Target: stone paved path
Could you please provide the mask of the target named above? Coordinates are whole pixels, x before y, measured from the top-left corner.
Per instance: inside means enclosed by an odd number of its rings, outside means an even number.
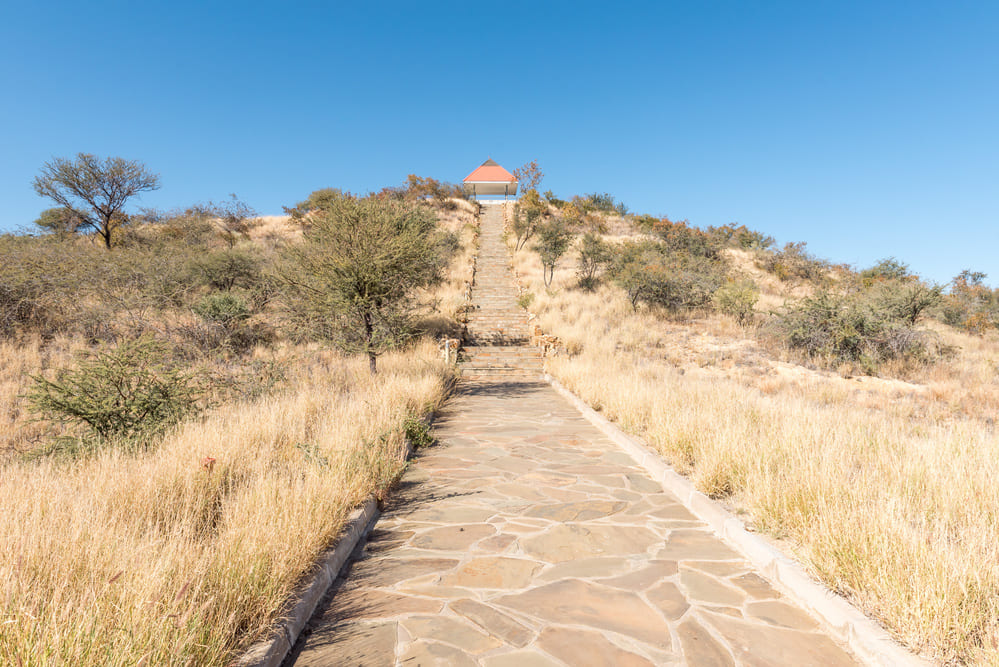
[[[291,659],[298,665],[473,665],[527,667],[558,665],[848,665],[855,661],[820,630],[813,619],[785,599],[628,457],[545,383],[505,379],[467,383],[434,425],[439,444],[418,452],[363,550]]]
[[[483,214],[480,232],[480,247],[477,256],[473,296],[474,311],[470,314],[466,327],[462,369],[463,377],[466,381],[504,381],[539,380],[542,372],[542,364],[538,348],[529,345],[531,337],[524,310],[518,306],[516,284],[511,270],[507,249],[502,239],[503,229],[503,214],[501,206],[486,206]]]

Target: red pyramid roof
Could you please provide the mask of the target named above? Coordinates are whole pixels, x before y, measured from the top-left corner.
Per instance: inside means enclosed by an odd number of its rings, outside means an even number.
[[[489,159],[464,178],[463,182],[516,182],[516,178],[492,159]]]

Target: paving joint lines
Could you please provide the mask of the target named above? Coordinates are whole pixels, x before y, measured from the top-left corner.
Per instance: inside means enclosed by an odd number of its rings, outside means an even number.
[[[544,377],[558,393],[571,402],[588,421],[612,439],[668,491],[676,495],[681,503],[749,561],[754,567],[798,604],[820,619],[828,630],[867,663],[887,667],[909,665],[915,667],[930,664],[895,641],[882,627],[845,599],[814,580],[798,562],[762,538],[747,531],[743,522],[707,496],[697,490],[691,482],[671,468],[654,450],[641,440],[623,431],[546,373]]]

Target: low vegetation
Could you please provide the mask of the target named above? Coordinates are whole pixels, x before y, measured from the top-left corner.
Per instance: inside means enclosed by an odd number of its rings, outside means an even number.
[[[384,496],[404,465],[404,440],[426,445],[429,435],[420,418],[440,405],[453,381],[453,370],[441,360],[434,337],[458,329],[476,236],[475,207],[461,200],[381,195],[357,198],[332,189],[315,192],[297,208],[296,219],[259,218],[237,199],[170,212],[146,211],[117,217],[107,244],[104,235],[50,213],[40,236],[0,236],[0,470],[5,492],[0,504],[0,549],[6,556],[0,570],[0,663],[110,665],[159,664],[229,664],[248,644],[266,634],[317,557],[336,537],[351,509],[369,495]],[[324,244],[328,265],[302,262],[300,257],[347,215],[360,228],[383,231],[370,278],[390,276],[388,292],[365,292],[381,328],[402,312],[399,301],[406,301],[405,324],[389,346],[348,348],[329,344],[364,329],[357,299],[312,305],[343,328],[331,337],[328,324],[302,317],[300,286],[351,266],[339,259],[353,246]],[[370,351],[377,352],[377,374],[371,374]]]
[[[5,625],[0,640],[0,663],[26,665],[47,663],[105,665],[165,664],[227,665],[239,650],[268,631],[294,587],[338,533],[351,509],[371,494],[383,494],[403,465],[403,440],[406,422],[435,408],[444,393],[447,374],[433,343],[382,356],[379,375],[369,374],[366,360],[307,346],[287,351],[288,388],[248,401],[235,402],[175,428],[142,456],[114,448],[67,463],[52,458],[4,464],[4,492],[0,505],[0,547],[7,556],[0,572],[0,595]]]

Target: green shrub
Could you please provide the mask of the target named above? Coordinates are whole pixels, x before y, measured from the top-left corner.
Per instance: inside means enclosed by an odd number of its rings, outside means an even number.
[[[729,223],[718,227],[710,226],[706,230],[708,234],[718,239],[723,246],[739,248],[748,250],[765,249],[770,247],[776,242],[773,238],[762,233],[734,223]]]
[[[712,259],[718,259],[721,245],[718,239],[708,233],[690,225],[686,220],[680,221],[671,221],[665,216],[653,224],[653,233],[660,239],[667,250],[673,253],[680,253]]]
[[[867,372],[873,373],[882,362],[898,359],[921,362],[929,361],[932,356],[930,333],[913,326],[922,312],[932,302],[935,288],[895,283],[880,289],[843,294],[824,289],[812,296],[789,303],[771,324],[771,331],[791,348],[800,350],[809,357],[831,363],[858,362]]]
[[[787,243],[782,250],[769,252],[756,262],[759,267],[773,274],[783,282],[798,280],[804,280],[819,284],[827,282],[827,273],[830,267],[829,263],[824,260],[819,259],[807,252],[805,241],[796,243]]]
[[[659,219],[654,216],[646,214],[634,216],[631,218],[632,222],[639,230],[647,233],[651,233]]]
[[[523,292],[518,296],[517,301],[518,306],[524,309],[528,309],[533,302],[535,297],[534,293],[530,292]]]
[[[627,206],[622,202],[617,202],[611,194],[607,193],[595,193],[597,192],[579,196],[573,196],[570,202],[577,207],[584,215],[592,212],[615,213],[622,216],[627,214]]]
[[[869,287],[879,282],[888,281],[904,281],[916,278],[909,270],[908,265],[898,261],[893,257],[880,260],[873,266],[860,272],[859,277],[863,286]]]
[[[213,293],[206,296],[193,305],[192,310],[204,320],[221,325],[227,328],[232,328],[250,317],[250,310],[245,301],[239,297],[230,293]]]
[[[598,273],[609,264],[612,258],[611,248],[597,235],[589,231],[581,239],[579,251],[580,255],[577,271],[580,286],[590,291],[596,286]]]
[[[612,259],[610,274],[616,284],[625,289],[634,309],[639,303],[662,307],[673,312],[677,312],[702,307],[709,304],[715,291],[722,285],[726,278],[727,268],[723,261],[696,254],[672,251],[665,243],[656,241],[632,241],[621,245]]]
[[[232,248],[222,250],[195,257],[191,260],[190,269],[193,279],[216,290],[227,291],[237,287],[248,289],[255,287],[261,279],[261,259],[249,251]]]
[[[416,290],[438,284],[442,279],[455,243],[453,235],[441,231],[436,216],[424,206],[373,196],[360,199],[345,196],[333,201],[329,208],[316,212],[302,242],[283,249],[284,261],[278,271],[285,290],[286,304],[294,335],[325,337],[346,352],[363,352],[368,355],[370,372],[376,373],[378,354],[400,344],[412,333],[412,315]]]
[[[83,427],[104,440],[126,438],[158,432],[194,413],[204,405],[205,391],[197,375],[167,364],[168,350],[162,343],[147,337],[124,342],[80,358],[76,366],[58,370],[52,380],[34,376],[34,385],[27,396],[30,409],[37,415]]]
[[[43,232],[62,235],[73,234],[83,223],[83,221],[78,213],[69,208],[63,207],[45,209],[33,223]]]
[[[543,274],[545,285],[550,286],[557,263],[569,248],[574,235],[562,218],[556,218],[537,227],[537,242],[533,249],[538,252],[543,266]]]
[[[404,429],[406,437],[409,441],[414,449],[418,449],[426,447],[434,443],[434,439],[431,430],[427,423],[422,419],[415,416],[408,416],[404,423]]]
[[[527,190],[521,196],[514,208],[512,227],[516,240],[515,249],[520,250],[534,234],[544,217],[548,215],[548,207],[535,190]]]
[[[222,352],[244,353],[260,343],[269,342],[273,337],[273,330],[263,322],[252,323],[248,322],[252,314],[251,308],[243,298],[232,293],[222,292],[207,295],[194,304],[191,309],[203,320],[200,324],[181,326],[179,329],[189,342],[193,343],[201,350],[207,352]]]
[[[965,270],[953,279],[949,292],[942,300],[942,306],[940,310],[940,318],[946,323],[974,334],[980,335],[991,329],[999,327],[999,289],[991,289],[983,282],[987,276],[985,273]]]
[[[881,312],[884,317],[889,320],[896,320],[913,326],[924,312],[941,302],[942,287],[936,286],[929,286],[917,280],[886,280],[874,284],[868,289],[867,294],[872,304],[873,308]]]
[[[306,227],[310,225],[314,215],[321,211],[329,210],[341,199],[351,195],[337,188],[323,188],[312,192],[306,200],[299,202],[293,207],[283,207],[285,213],[290,216],[292,221]]]
[[[716,290],[712,298],[714,304],[717,310],[736,319],[740,323],[745,323],[751,320],[754,312],[754,307],[759,297],[759,289],[751,280],[730,280]]]

